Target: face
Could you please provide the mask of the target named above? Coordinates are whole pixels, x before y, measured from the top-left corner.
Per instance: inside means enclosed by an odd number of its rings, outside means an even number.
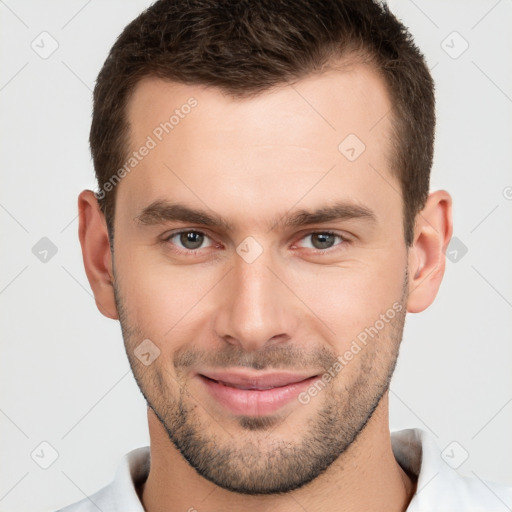
[[[137,86],[127,111],[131,129],[130,150],[139,152],[117,188],[113,265],[115,296],[128,358],[143,395],[169,435],[169,439],[198,473],[221,487],[242,493],[265,494],[293,490],[316,478],[347,449],[363,429],[388,388],[401,340],[407,300],[407,249],[404,242],[401,189],[389,166],[390,102],[382,81],[372,69],[359,65],[343,71],[332,71],[246,99],[232,99],[217,89],[168,83],[147,78]]]

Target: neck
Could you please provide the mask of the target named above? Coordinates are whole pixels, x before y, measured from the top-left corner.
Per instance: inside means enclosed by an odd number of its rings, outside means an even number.
[[[165,430],[151,409],[147,409],[151,444],[151,467],[147,480],[138,491],[146,512],[169,512],[175,510],[185,510],[205,512],[220,510],[232,510],[285,512],[304,511],[313,512],[323,510],[350,512],[364,510],[368,512],[375,511],[401,512],[405,511],[415,491],[415,481],[404,472],[394,457],[391,446],[388,417],[388,394],[386,393],[365,428],[350,446],[324,473],[308,484],[294,491],[280,495],[244,495],[225,490],[203,478],[189,465],[170,441]]]

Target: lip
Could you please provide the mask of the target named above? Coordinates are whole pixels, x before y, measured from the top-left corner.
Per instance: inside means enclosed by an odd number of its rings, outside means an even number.
[[[213,398],[222,405],[236,415],[261,416],[271,414],[292,401],[318,377],[318,375],[289,373],[283,372],[263,373],[259,372],[255,373],[234,370],[227,372],[205,372],[198,375],[199,379]]]

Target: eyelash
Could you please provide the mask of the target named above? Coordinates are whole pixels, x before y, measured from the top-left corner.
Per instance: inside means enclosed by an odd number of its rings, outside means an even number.
[[[341,240],[340,242],[334,246],[323,250],[321,249],[309,249],[315,254],[325,254],[338,249],[340,245],[344,245],[350,241],[338,233],[330,230],[317,230],[309,232],[299,239],[302,240],[312,235],[321,234],[333,235]],[[188,229],[174,232],[171,233],[162,240],[163,245],[168,245],[171,239],[184,233],[194,233],[202,235],[213,241],[207,233],[199,230]],[[179,254],[190,256],[194,256],[206,248],[190,249],[183,249],[179,248],[174,244],[170,244],[174,246],[173,250]]]

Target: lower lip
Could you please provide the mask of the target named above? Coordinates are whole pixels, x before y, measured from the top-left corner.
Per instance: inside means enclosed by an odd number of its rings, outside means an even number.
[[[233,413],[238,415],[255,416],[262,416],[274,413],[283,406],[297,398],[299,394],[318,378],[318,375],[296,383],[265,390],[247,390],[226,386],[215,381],[207,378],[200,375],[199,378],[205,385],[212,396],[220,403],[227,408]]]

